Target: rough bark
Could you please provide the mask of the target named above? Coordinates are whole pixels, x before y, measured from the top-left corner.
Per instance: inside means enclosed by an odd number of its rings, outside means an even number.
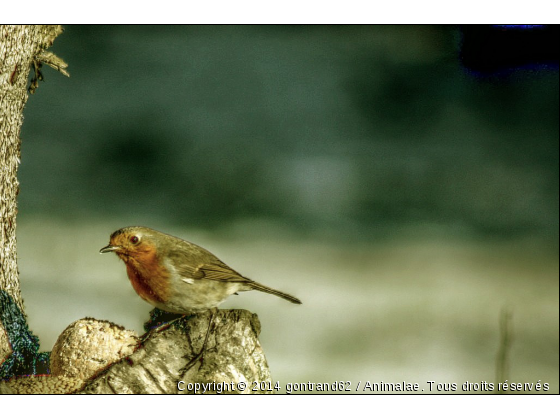
[[[36,71],[34,81],[35,86],[40,77],[39,68],[44,50],[51,46],[54,40],[62,31],[62,27],[58,25],[0,25],[0,193],[0,289],[6,290],[23,312],[23,302],[21,297],[17,265],[16,242],[16,223],[17,205],[16,200],[19,190],[17,171],[20,160],[20,132],[23,119],[23,110],[28,97],[27,88],[29,72],[33,64]],[[0,361],[4,360],[11,352],[4,327],[0,323]],[[48,54],[45,58],[47,64],[57,67],[57,60]],[[65,64],[59,61],[61,71]]]
[[[153,334],[131,355],[113,365],[93,379],[79,393],[181,394],[208,393],[270,393],[271,378],[265,356],[258,340],[260,324],[256,315],[244,310],[225,310],[217,312],[209,326],[210,317],[210,313],[203,313],[180,319],[164,330]],[[202,350],[201,357],[186,370],[187,366]],[[266,383],[265,389],[255,389],[255,383]],[[209,327],[210,331],[204,350],[203,345]]]

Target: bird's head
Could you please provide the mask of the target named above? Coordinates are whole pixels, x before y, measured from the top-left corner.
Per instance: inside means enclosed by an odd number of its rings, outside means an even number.
[[[134,258],[147,253],[153,253],[156,249],[154,239],[154,231],[149,228],[134,226],[119,229],[111,234],[109,244],[98,251],[102,253],[114,252],[118,257],[126,261],[130,258]]]

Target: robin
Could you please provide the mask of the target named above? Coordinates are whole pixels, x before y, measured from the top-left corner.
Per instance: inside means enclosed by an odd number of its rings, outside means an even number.
[[[300,300],[290,295],[261,284],[241,275],[204,248],[176,237],[145,227],[125,227],[111,234],[109,244],[100,250],[100,253],[114,252],[126,265],[127,274],[136,293],[144,300],[163,311],[182,314],[215,308],[231,295],[241,291],[257,290],[275,295],[296,304],[302,304]]]

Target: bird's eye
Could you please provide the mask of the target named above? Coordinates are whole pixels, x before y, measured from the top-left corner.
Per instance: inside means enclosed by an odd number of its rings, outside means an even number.
[[[137,244],[139,241],[139,237],[137,236],[134,236],[130,237],[130,242],[133,244]]]

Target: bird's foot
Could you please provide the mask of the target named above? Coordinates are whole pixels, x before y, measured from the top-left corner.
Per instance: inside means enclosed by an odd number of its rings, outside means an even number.
[[[204,351],[206,350],[208,339],[210,335],[211,331],[215,329],[214,319],[217,312],[217,308],[213,308],[209,311],[211,311],[211,315],[209,321],[208,326],[203,344],[201,350],[192,358],[189,361],[184,368],[181,369],[180,374],[182,376],[196,364],[203,356]]]

